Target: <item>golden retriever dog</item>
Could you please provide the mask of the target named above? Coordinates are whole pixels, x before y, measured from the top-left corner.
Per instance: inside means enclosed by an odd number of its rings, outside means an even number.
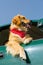
[[[33,38],[28,35],[30,34],[26,34],[27,30],[27,28],[31,28],[29,24],[30,23],[30,19],[29,21],[25,16],[21,15],[16,15],[18,16],[15,16],[12,20],[10,27],[10,31],[8,43],[7,41],[6,46],[7,53],[13,54],[12,55],[12,56],[19,55],[22,59],[26,59],[26,55],[24,49],[20,44],[24,43],[25,44],[29,43],[32,39]]]

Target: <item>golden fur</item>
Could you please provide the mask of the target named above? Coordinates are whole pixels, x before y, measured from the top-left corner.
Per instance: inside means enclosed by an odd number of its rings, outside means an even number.
[[[28,35],[30,34],[26,34],[24,38],[22,38],[18,35],[16,35],[11,32],[10,31],[9,38],[9,39],[7,43],[6,42],[6,47],[7,53],[9,53],[13,55],[13,56],[18,55],[23,59],[26,59],[26,54],[25,56],[24,48],[19,44],[23,43],[26,44],[30,42],[32,39],[33,38]],[[23,16],[22,15],[18,15],[16,16],[12,19],[12,21],[10,26],[10,30],[14,28],[19,29],[17,30],[25,31],[26,33],[27,29],[25,26],[22,26],[21,22],[24,22],[26,25],[26,23],[30,23],[30,20],[29,20]]]

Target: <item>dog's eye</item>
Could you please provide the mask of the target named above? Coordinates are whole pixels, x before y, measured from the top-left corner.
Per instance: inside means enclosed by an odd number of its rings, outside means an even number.
[[[27,25],[23,22],[20,23],[24,26]]]

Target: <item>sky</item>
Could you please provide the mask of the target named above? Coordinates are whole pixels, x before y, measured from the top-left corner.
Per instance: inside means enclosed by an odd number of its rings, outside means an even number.
[[[19,14],[26,16],[26,18],[30,19],[31,20],[43,18],[43,0],[0,0],[0,26],[1,26],[11,23],[12,18],[16,15]]]

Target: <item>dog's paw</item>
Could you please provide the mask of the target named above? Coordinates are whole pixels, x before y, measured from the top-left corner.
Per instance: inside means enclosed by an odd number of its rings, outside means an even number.
[[[26,44],[30,42],[31,40],[32,42],[32,37],[25,39],[23,43]]]
[[[26,59],[26,55],[24,50],[21,46],[20,51],[20,57],[25,60]]]

